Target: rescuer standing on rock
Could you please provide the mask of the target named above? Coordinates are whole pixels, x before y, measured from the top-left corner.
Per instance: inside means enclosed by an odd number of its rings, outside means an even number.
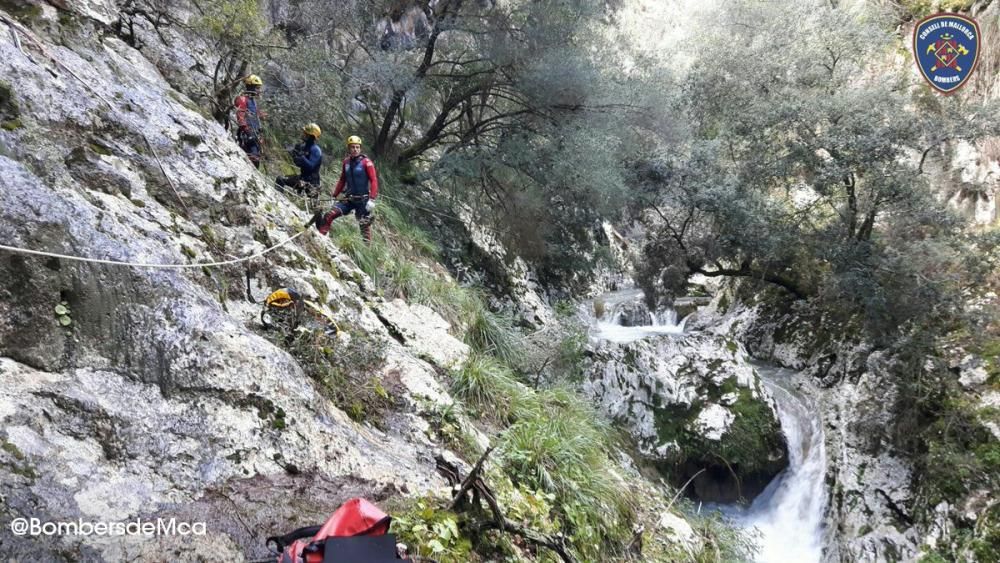
[[[346,140],[349,155],[343,160],[340,177],[333,193],[334,198],[338,200],[333,209],[325,214],[318,212],[313,216],[313,221],[321,234],[327,234],[333,221],[339,217],[355,212],[362,236],[367,243],[371,243],[371,225],[373,221],[372,213],[378,192],[378,183],[376,170],[373,161],[362,153],[362,141],[360,137],[353,135]]]
[[[258,110],[257,99],[260,94],[262,83],[261,77],[251,74],[244,79],[244,92],[234,100],[236,119],[238,125],[237,136],[237,141],[255,167],[259,168],[262,150],[261,135],[263,112]]]
[[[310,123],[302,128],[302,142],[289,151],[295,165],[299,167],[300,173],[296,175],[285,176],[276,178],[276,185],[293,188],[299,193],[305,193],[309,198],[314,200],[318,196],[320,185],[320,169],[322,162],[322,151],[316,142],[321,133],[319,126],[314,123]]]

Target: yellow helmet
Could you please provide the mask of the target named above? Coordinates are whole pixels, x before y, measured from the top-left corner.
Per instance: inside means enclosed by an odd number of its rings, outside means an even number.
[[[250,74],[252,75],[247,76],[244,81],[245,85],[250,86],[261,86],[263,83],[261,78],[254,74]]]
[[[317,139],[321,134],[321,130],[319,126],[315,123],[309,123],[302,128],[302,133],[310,135]]]
[[[350,136],[346,139],[346,145],[349,146],[353,144],[362,145],[362,140],[359,136],[354,135]]]

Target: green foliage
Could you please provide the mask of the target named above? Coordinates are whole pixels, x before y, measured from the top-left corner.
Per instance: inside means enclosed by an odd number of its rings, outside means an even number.
[[[458,523],[460,518],[455,513],[439,508],[439,501],[429,497],[419,499],[407,510],[395,513],[390,531],[411,548],[411,554],[431,558],[442,563],[465,563],[469,561],[472,548],[472,542],[460,533]]]
[[[464,341],[476,351],[491,354],[507,364],[513,363],[519,355],[519,336],[513,325],[513,320],[508,316],[488,310],[483,300],[470,296],[466,306],[468,316],[464,319],[466,328]]]
[[[520,385],[506,366],[492,356],[481,354],[473,354],[461,368],[452,372],[451,392],[455,396],[494,422],[508,422],[511,416],[511,399],[525,392],[518,388]]]
[[[735,415],[732,425],[719,446],[718,453],[732,464],[739,464],[741,470],[750,473],[760,471],[776,472],[775,462],[769,459],[771,454],[782,450],[782,435],[780,427],[773,413],[764,401],[753,398],[749,389],[741,388],[739,400],[731,407]]]
[[[636,178],[645,199],[660,210],[638,274],[647,294],[669,298],[683,291],[692,273],[767,281],[793,297],[811,298],[835,320],[860,319],[867,336],[880,345],[888,344],[912,323],[931,318],[944,325],[974,267],[969,259],[984,250],[959,232],[957,219],[942,204],[912,156],[946,136],[981,138],[999,125],[995,106],[944,98],[936,111],[913,112],[910,83],[914,78],[909,65],[872,70],[872,61],[888,59],[896,41],[878,17],[808,2],[728,2],[716,16],[722,21],[700,38],[700,56],[667,110],[689,117],[690,125],[674,146],[665,145],[638,166]],[[761,38],[783,36],[797,48],[775,50],[772,43]],[[740,56],[732,56],[733,45],[740,45]]]
[[[483,450],[458,415],[461,408],[458,403],[444,406],[434,403],[425,406],[428,421],[437,437],[449,448],[467,460],[476,459],[481,455]]]
[[[67,301],[62,301],[54,307],[54,314],[60,326],[65,327],[69,327],[72,323],[71,311]]]
[[[266,32],[268,25],[267,21],[260,12],[257,0],[224,0],[201,4],[202,14],[193,21],[195,28],[206,33],[215,38],[221,43],[228,45],[243,45],[255,40]]]
[[[559,531],[558,519],[553,518],[556,496],[539,489],[529,489],[523,483],[515,486],[502,474],[493,474],[490,481],[494,483],[501,482],[503,486],[496,486],[498,501],[506,510],[505,516],[527,528],[545,534],[553,534]]]
[[[900,0],[898,3],[903,16],[909,15],[914,18],[922,18],[941,11],[955,11],[966,10],[972,5],[974,0]]]
[[[0,440],[0,451],[4,452],[6,456],[0,455],[0,465],[5,467],[15,474],[26,478],[33,481],[37,476],[37,474],[30,464],[24,453],[14,444],[5,440]]]
[[[515,421],[500,437],[503,466],[514,482],[555,495],[553,505],[560,520],[560,526],[567,534],[577,552],[585,559],[604,557],[620,549],[631,533],[634,500],[621,481],[617,480],[609,457],[613,440],[610,427],[588,403],[568,388],[556,388],[536,392],[526,391],[527,396],[514,403],[513,414]]]
[[[401,298],[431,307],[452,324],[459,336],[476,351],[491,354],[509,363],[518,355],[518,334],[510,317],[492,311],[487,307],[485,294],[474,289],[458,285],[433,261],[437,254],[437,248],[425,231],[409,222],[391,203],[380,203],[377,212],[378,221],[373,231],[373,240],[369,245],[360,237],[356,225],[349,217],[334,222],[330,236],[373,281],[380,293],[388,299]]]
[[[565,331],[556,346],[551,366],[553,374],[559,379],[574,382],[578,382],[582,380],[584,372],[585,353],[587,348],[588,338],[586,328],[581,324],[575,321],[568,321],[564,323]]]
[[[919,460],[918,493],[925,506],[932,507],[943,501],[962,498],[971,490],[983,488],[994,489],[1000,486],[1000,444],[976,416],[977,407],[968,401],[945,395],[936,406],[936,419],[928,425],[921,435],[927,451]]]
[[[38,5],[27,2],[23,0],[0,0],[0,8],[24,24],[31,26],[43,13],[42,8]]]
[[[944,544],[920,557],[920,563],[949,563],[955,561],[968,561],[973,560],[981,562],[1000,560],[1000,505],[993,504],[990,508],[977,515],[976,523],[974,529],[960,528],[954,531]]]
[[[20,116],[20,109],[18,105],[11,86],[6,82],[0,81],[0,128],[7,131],[12,131],[21,128],[23,125]]]
[[[685,502],[684,506],[686,518],[704,542],[704,546],[700,553],[695,554],[694,561],[698,563],[747,562],[754,561],[758,550],[757,543],[760,535],[751,530],[736,528],[726,521],[718,511],[708,511],[702,512],[694,510],[689,502]]]
[[[424,178],[435,179],[433,211],[450,213],[454,203],[472,203],[476,221],[499,228],[505,242],[516,246],[521,256],[540,263],[542,278],[582,286],[596,266],[594,248],[603,243],[596,223],[601,217],[613,217],[625,206],[622,171],[630,166],[620,152],[637,136],[639,109],[622,102],[633,93],[621,64],[624,55],[618,43],[605,41],[610,4],[596,0],[554,4],[531,3],[440,2],[425,6],[418,17],[410,3],[379,0],[370,2],[300,3],[280,25],[291,50],[271,50],[270,57],[283,71],[282,83],[268,84],[269,146],[280,147],[294,140],[282,135],[304,121],[317,121],[325,131],[319,142],[334,162],[343,151],[343,139],[351,133],[362,136],[366,153],[375,158],[386,197],[392,198],[399,183],[416,185]],[[427,210],[411,207],[408,212],[423,213]],[[429,243],[420,252],[432,251]]]
[[[284,344],[311,378],[316,381],[324,395],[356,421],[369,421],[377,426],[381,424],[383,414],[396,405],[392,382],[383,379],[379,374],[385,363],[385,342],[378,339],[361,330],[353,331],[348,335],[330,336],[321,328],[300,327],[290,335],[278,334],[279,344]]]

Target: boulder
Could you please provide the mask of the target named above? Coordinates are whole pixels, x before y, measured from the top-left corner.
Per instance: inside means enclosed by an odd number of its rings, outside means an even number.
[[[641,451],[679,485],[697,474],[690,488],[699,499],[721,502],[752,499],[788,464],[787,449],[774,404],[740,345],[717,335],[701,333],[681,337],[658,336],[623,344],[604,342],[595,347],[584,388],[606,414],[624,426],[637,441]]]

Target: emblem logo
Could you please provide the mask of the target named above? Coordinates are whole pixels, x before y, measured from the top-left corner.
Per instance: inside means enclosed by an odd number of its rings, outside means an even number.
[[[914,29],[913,42],[913,50],[917,65],[922,75],[934,89],[945,94],[953,93],[965,83],[975,68],[980,55],[980,29],[976,21],[971,18],[956,14],[942,13],[930,16],[918,22]]]

